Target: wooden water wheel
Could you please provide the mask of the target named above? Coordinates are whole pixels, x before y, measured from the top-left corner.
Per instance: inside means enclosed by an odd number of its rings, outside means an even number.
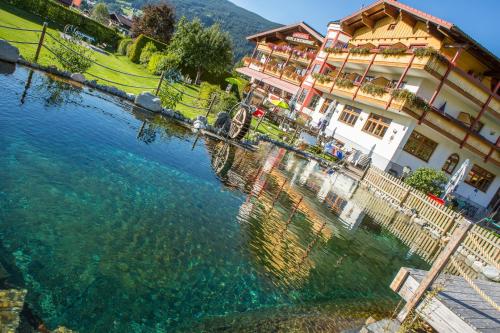
[[[235,156],[235,151],[234,147],[227,143],[222,143],[222,142],[217,145],[214,153],[212,157],[211,164],[216,174],[222,177],[225,177],[227,173],[231,168],[233,164]]]
[[[228,137],[234,140],[239,140],[243,139],[248,132],[250,128],[252,116],[249,110],[241,106],[240,108],[232,119]]]

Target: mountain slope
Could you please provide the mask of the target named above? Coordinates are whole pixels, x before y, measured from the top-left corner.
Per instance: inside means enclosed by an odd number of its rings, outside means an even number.
[[[214,23],[219,22],[224,30],[228,31],[233,39],[235,59],[239,59],[244,55],[252,52],[253,48],[251,44],[245,40],[246,36],[254,34],[258,32],[274,28],[280,26],[280,24],[272,22],[227,0],[169,0],[176,8],[177,18],[185,16],[189,19],[196,17],[200,18],[205,25],[211,25]],[[148,0],[126,0],[137,8],[141,8],[145,2],[159,2]]]

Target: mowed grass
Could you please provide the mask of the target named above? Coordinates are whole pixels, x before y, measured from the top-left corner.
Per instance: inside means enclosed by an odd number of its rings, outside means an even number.
[[[147,90],[142,88],[133,88],[128,86],[148,87],[151,91],[157,86],[160,76],[151,78],[140,78],[126,75],[112,71],[94,64],[88,71],[87,76],[90,79],[94,79],[91,74],[122,84],[122,86],[97,79],[96,80],[103,84],[114,85],[128,92],[137,93]],[[0,25],[28,29],[42,30],[43,20],[38,17],[10,5],[0,2]],[[92,51],[92,56],[96,62],[117,70],[124,72],[142,76],[153,76],[142,66],[131,62],[126,56],[122,56],[107,52],[104,54],[96,51]],[[0,38],[8,40],[27,42],[38,42],[41,34],[38,32],[31,32],[6,29],[0,27]],[[54,22],[50,22],[47,31],[50,36],[46,36],[45,41],[46,45],[50,48],[57,44],[50,35],[61,41],[60,31],[64,28],[57,26]],[[47,50],[43,48],[38,61],[44,65],[54,65],[62,69],[60,62]],[[20,49],[21,55],[26,59],[33,60],[38,45],[15,44]]]
[[[131,62],[128,57],[115,54],[109,52],[103,53],[92,50],[92,58],[98,63],[119,71],[136,75],[152,77],[153,78],[140,78],[113,71],[94,64],[85,75],[90,79],[94,79],[102,84],[115,86],[127,92],[137,94],[146,90],[154,92],[161,77],[150,74],[144,66]],[[0,1],[0,25],[25,29],[42,30],[44,19]],[[200,115],[206,115],[207,110],[201,110],[189,107],[194,106],[199,107],[198,96],[200,86],[175,83],[174,86],[185,93],[181,102],[177,104],[175,109],[187,117],[193,119]],[[39,42],[41,32],[33,32],[13,30],[0,27],[0,39],[24,42]],[[52,22],[48,22],[47,34],[44,44],[51,48],[58,44],[53,39],[63,40],[60,33],[64,28]],[[258,132],[269,135],[276,139],[286,134],[265,119],[259,127]],[[47,49],[42,48],[38,63],[48,66],[52,65],[62,69],[61,63]],[[36,52],[37,45],[13,44],[20,49],[22,56],[28,60],[33,60]],[[208,117],[209,122],[214,122],[216,114],[213,110]],[[258,119],[252,119],[252,128],[256,127]],[[116,83],[109,82],[92,77],[94,75]],[[135,88],[131,86],[142,87]]]

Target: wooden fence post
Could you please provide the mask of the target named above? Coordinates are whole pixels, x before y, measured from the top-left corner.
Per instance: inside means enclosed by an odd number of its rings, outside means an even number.
[[[410,190],[409,188],[403,197],[400,202],[400,207],[403,207],[405,202],[407,201],[411,193],[411,187]]]
[[[412,297],[398,315],[397,318],[401,323],[405,320],[408,315],[418,304],[428,289],[433,283],[439,275],[442,270],[444,269],[450,258],[465,238],[472,225],[469,221],[463,219],[461,224],[457,228],[452,235],[450,240],[447,245],[439,255],[432,266],[430,270],[429,270]]]
[[[158,96],[160,90],[164,79],[165,73],[165,71],[162,71],[155,94],[155,96]]]
[[[34,62],[37,63],[43,44],[48,24],[49,23],[45,22],[43,24],[41,35],[38,44],[36,52],[34,58]]]
[[[369,170],[371,166],[370,162],[366,167],[359,181],[361,181],[359,182],[363,181],[369,171]]]
[[[216,95],[214,94],[210,101],[209,106],[207,110],[207,112],[205,116],[207,119],[208,121],[208,117],[211,112],[213,107],[215,103],[216,97]]]

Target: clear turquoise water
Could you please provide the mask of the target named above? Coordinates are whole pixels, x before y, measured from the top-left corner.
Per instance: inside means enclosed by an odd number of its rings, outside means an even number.
[[[0,75],[2,94],[0,101],[0,263],[12,273],[7,283],[27,288],[29,306],[52,328],[61,324],[80,332],[267,331],[289,331],[290,327],[313,331],[331,330],[375,314],[387,316],[398,300],[387,287],[400,266],[425,267],[425,262],[414,256],[407,258],[408,248],[368,218],[354,232],[344,229],[339,219],[317,204],[319,217],[313,217],[301,208],[292,216],[296,200],[290,191],[279,196],[272,211],[269,206],[281,184],[277,179],[259,174],[267,154],[277,149],[266,145],[254,153],[232,148],[229,160],[234,163],[217,175],[211,166],[222,146],[201,137],[195,144],[196,136],[181,126],[145,114],[114,98],[90,91],[71,87],[36,73],[23,99],[29,71],[18,67],[12,75]],[[261,180],[266,186],[258,197],[248,195]],[[317,207],[313,198],[306,200],[309,207]]]

